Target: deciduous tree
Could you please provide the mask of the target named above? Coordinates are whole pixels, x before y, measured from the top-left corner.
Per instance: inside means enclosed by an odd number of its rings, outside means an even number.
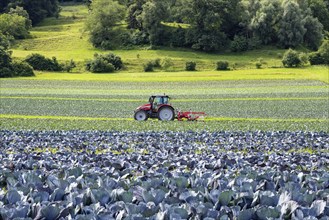
[[[15,14],[21,16],[25,18],[25,26],[27,30],[30,30],[32,27],[32,21],[30,20],[28,12],[22,7],[17,6],[14,8],[10,8],[8,15],[9,14]]]
[[[254,17],[251,19],[251,23],[250,26],[253,31],[255,35],[261,39],[263,44],[269,44],[277,41],[277,27],[280,20],[281,9],[279,0],[264,0],[262,1],[261,2],[261,6]]]
[[[11,54],[8,50],[10,43],[9,44],[9,39],[4,35],[0,33],[0,73],[3,68],[8,68],[10,63],[11,63]]]
[[[127,23],[129,29],[137,29],[142,30],[143,27],[141,18],[140,17],[143,11],[143,4],[145,4],[145,0],[136,0],[135,2],[131,4],[128,8],[128,11],[126,19]]]
[[[10,8],[14,8],[17,6],[22,7],[28,12],[29,16],[29,17],[32,21],[33,24],[36,24],[40,22],[45,18],[48,17],[53,17],[51,16],[58,17],[59,15],[60,9],[59,5],[58,0],[6,0],[0,0],[6,2],[2,5],[0,5],[0,12],[1,10],[4,12],[9,12]]]
[[[0,15],[0,33],[2,33],[4,35],[8,35],[12,36],[16,39],[23,39],[29,36],[29,32],[26,26],[26,18],[16,14],[7,14],[5,13]]]
[[[188,41],[192,44],[192,48],[199,50],[209,51],[213,51],[218,50],[224,46],[226,42],[226,35],[221,31],[221,27],[223,19],[221,15],[222,8],[221,7],[221,0],[200,0],[198,1],[190,0],[187,6],[190,11],[190,16],[188,19],[188,21],[191,26],[190,36]]]
[[[120,32],[117,27],[119,26],[121,21],[125,18],[125,7],[121,5],[116,1],[110,0],[94,0],[91,6],[92,10],[86,21],[86,30],[90,32],[90,40],[95,47],[99,47],[105,49],[112,49],[115,44],[115,40]]]
[[[295,2],[290,0],[284,0],[282,4],[283,11],[282,18],[280,22],[278,34],[279,39],[279,43],[286,48],[292,47],[296,47],[302,43],[304,38],[304,34],[306,33],[306,29],[304,28],[304,24],[303,15],[298,3]]]
[[[310,48],[314,50],[317,50],[319,46],[320,46],[323,39],[323,33],[322,35],[323,30],[323,26],[318,20],[318,19],[310,15],[307,15],[303,20],[304,26],[306,30],[304,37],[304,43]]]
[[[165,3],[164,5],[162,0],[154,0],[146,2],[143,6],[143,11],[141,15],[138,20],[142,23],[143,27],[143,30],[147,32],[149,35],[149,40],[152,46],[153,45],[161,45],[163,42],[163,26],[161,23],[165,18],[168,13],[167,14],[167,9]]]
[[[324,30],[329,31],[329,0],[325,1],[321,0],[308,0],[309,6],[309,7],[312,11],[314,17],[318,19],[320,21],[324,28]]]

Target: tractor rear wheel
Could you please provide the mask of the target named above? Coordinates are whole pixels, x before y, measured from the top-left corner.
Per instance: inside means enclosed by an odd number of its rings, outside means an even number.
[[[174,110],[172,108],[168,107],[163,107],[159,109],[158,114],[158,119],[163,121],[167,121],[174,120]]]
[[[146,121],[148,118],[147,114],[144,110],[140,110],[136,112],[135,111],[134,118],[135,120],[140,121]]]

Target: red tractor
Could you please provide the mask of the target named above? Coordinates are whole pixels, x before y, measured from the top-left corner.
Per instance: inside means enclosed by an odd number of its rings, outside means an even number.
[[[138,107],[135,111],[134,116],[135,120],[141,121],[145,121],[149,118],[158,118],[159,120],[166,121],[170,121],[175,119],[176,118],[179,120],[185,119],[190,120],[197,120],[201,117],[204,117],[206,114],[203,112],[191,112],[193,111],[186,112],[182,112],[174,109],[174,108],[169,102],[170,97],[166,95],[154,95],[149,98],[149,103],[143,105]]]

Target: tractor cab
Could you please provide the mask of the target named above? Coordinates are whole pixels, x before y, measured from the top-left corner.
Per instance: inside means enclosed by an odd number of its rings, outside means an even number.
[[[153,112],[157,112],[160,106],[161,107],[163,105],[168,105],[169,101],[169,96],[163,95],[154,95],[149,98],[149,102],[152,110]]]

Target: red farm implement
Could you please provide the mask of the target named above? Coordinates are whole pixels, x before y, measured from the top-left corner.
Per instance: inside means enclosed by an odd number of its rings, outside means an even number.
[[[190,121],[195,121],[200,119],[204,119],[206,115],[205,112],[191,112],[193,111],[184,112],[178,111],[177,114],[177,118],[180,122],[181,121],[185,119],[189,120]]]
[[[205,112],[197,112],[189,111],[183,112],[176,109],[170,104],[169,103],[169,96],[165,95],[154,95],[149,98],[149,103],[140,106],[135,110],[134,115],[135,120],[141,121],[145,121],[149,118],[156,118],[163,121],[167,121],[174,120],[175,118],[179,120],[179,121],[184,120],[195,121],[203,118],[206,116]]]

